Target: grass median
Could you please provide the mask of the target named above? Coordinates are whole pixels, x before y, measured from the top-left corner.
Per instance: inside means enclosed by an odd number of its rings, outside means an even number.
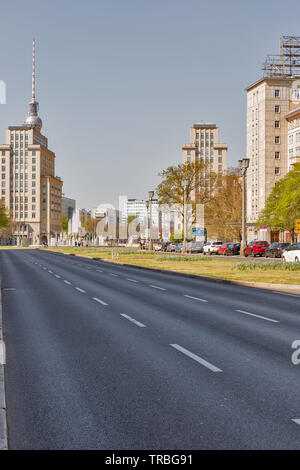
[[[242,261],[238,259],[220,259],[216,257],[209,257],[201,255],[186,256],[180,255],[171,255],[158,254],[137,249],[128,248],[84,247],[51,247],[44,249],[69,254],[74,254],[88,257],[101,259],[115,263],[128,264],[166,270],[233,280],[238,280],[252,282],[258,282],[280,284],[300,285],[300,264],[284,264],[276,262],[264,262]]]

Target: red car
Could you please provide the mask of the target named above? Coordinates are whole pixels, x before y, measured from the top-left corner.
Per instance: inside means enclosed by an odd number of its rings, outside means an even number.
[[[230,244],[232,244],[232,242],[230,243],[225,243],[221,245],[218,249],[217,254],[220,255],[226,255],[227,253],[227,249]]]
[[[249,256],[253,256],[254,257],[258,255],[259,256],[263,256],[264,253],[269,246],[268,242],[266,241],[251,241],[246,247],[244,251],[244,253],[245,257]]]

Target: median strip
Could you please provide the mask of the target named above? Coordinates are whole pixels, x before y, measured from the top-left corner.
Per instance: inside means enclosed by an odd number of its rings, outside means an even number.
[[[176,349],[187,356],[191,358],[202,365],[210,370],[215,373],[218,373],[223,371],[199,356],[193,353],[188,350],[177,344],[170,344],[170,346]]]

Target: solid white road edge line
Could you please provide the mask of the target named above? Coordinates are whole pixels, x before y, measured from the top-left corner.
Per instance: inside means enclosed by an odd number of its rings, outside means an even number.
[[[203,359],[197,355],[191,352],[177,344],[170,344],[170,346],[176,349],[184,354],[189,357],[193,359],[197,362],[199,363],[213,372],[218,373],[223,371],[212,364]]]
[[[6,363],[6,356],[5,345],[4,341],[0,340],[0,365],[5,365]]]
[[[300,297],[300,295],[287,293],[278,291],[273,291],[273,293],[280,294],[286,296],[290,296],[295,297],[299,299]]]
[[[160,290],[166,291],[165,290],[167,289],[154,285],[150,285],[150,287]]]
[[[236,312],[242,313],[247,315],[255,317],[271,322],[276,323],[281,323],[277,320],[276,320],[266,317],[256,314],[245,311],[240,310],[236,310]]]
[[[86,291],[78,287],[75,287],[76,290],[82,293],[86,293]]]
[[[108,304],[100,299],[95,297],[91,298],[102,305],[107,306]]]
[[[142,324],[143,323],[137,321],[128,315],[123,313],[119,314],[122,316],[133,323],[137,326],[142,327],[146,327],[146,325]]]
[[[206,302],[207,303],[208,301],[204,299],[199,298],[188,295],[184,295],[184,297],[188,297],[186,298],[197,300],[202,302]]]

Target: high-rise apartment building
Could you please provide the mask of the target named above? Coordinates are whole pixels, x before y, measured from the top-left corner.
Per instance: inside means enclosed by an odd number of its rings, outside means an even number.
[[[14,235],[20,239],[28,239],[30,244],[50,243],[50,240],[58,236],[61,231],[62,187],[63,181],[55,175],[55,153],[48,148],[48,139],[41,133],[42,121],[38,115],[38,103],[35,98],[35,42],[33,41],[32,99],[29,105],[29,114],[22,126],[9,126],[6,132],[6,143],[0,146],[1,170],[1,198],[10,212],[15,224],[15,230]]]
[[[247,88],[247,156],[250,160],[250,165],[247,172],[247,207],[248,241],[257,237],[271,240],[270,230],[263,227],[261,232],[255,230],[255,223],[260,213],[263,209],[266,201],[277,181],[288,173],[291,166],[288,150],[288,127],[293,115],[291,111],[300,106],[300,37],[282,37],[280,44],[280,56],[267,56],[264,68],[264,77]]]
[[[219,142],[219,129],[215,124],[207,123],[201,123],[197,124],[194,124],[190,131],[190,143],[184,144],[182,148],[183,158],[183,163],[190,162],[194,162],[202,160],[207,163],[208,170],[215,172],[217,174],[225,174],[227,167],[227,151],[228,149],[227,145]],[[196,194],[200,189],[196,188]],[[205,182],[205,175],[202,176]],[[201,183],[199,180],[199,186]]]

